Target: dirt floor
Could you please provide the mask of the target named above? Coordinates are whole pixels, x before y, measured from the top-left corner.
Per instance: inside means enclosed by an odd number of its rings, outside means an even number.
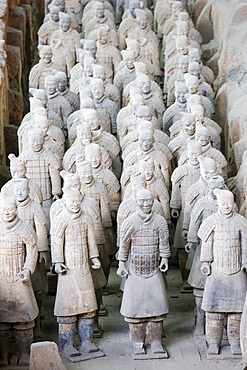
[[[164,344],[166,347],[169,355],[169,359],[157,360],[133,360],[129,350],[129,339],[128,326],[119,312],[122,294],[119,290],[119,279],[116,273],[116,266],[111,269],[109,284],[109,294],[103,297],[104,304],[108,311],[108,316],[100,317],[100,323],[104,332],[102,338],[94,340],[96,344],[106,357],[90,360],[75,364],[64,361],[67,370],[169,370],[214,369],[223,370],[234,369],[243,370],[244,366],[239,366],[239,360],[208,360],[206,357],[206,349],[205,338],[194,340],[193,336],[194,318],[194,301],[193,294],[181,294],[179,288],[181,283],[179,269],[174,266],[170,268],[167,275],[170,312],[163,324],[165,333]],[[45,295],[45,318],[42,322],[43,335],[43,339],[57,342],[58,338],[57,331],[57,324],[53,314],[53,308],[54,296]],[[9,366],[8,369],[20,369],[20,367]]]

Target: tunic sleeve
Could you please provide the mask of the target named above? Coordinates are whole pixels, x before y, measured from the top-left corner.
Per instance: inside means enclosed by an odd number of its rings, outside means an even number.
[[[167,258],[171,257],[170,256],[169,236],[169,232],[167,223],[164,218],[163,218],[160,216],[158,217],[159,221],[159,247],[160,257]]]
[[[64,263],[64,240],[65,234],[66,224],[62,218],[58,217],[57,217],[51,225],[51,249],[52,263]]]
[[[24,269],[28,269],[32,274],[34,271],[36,266],[38,255],[38,251],[36,235],[34,230],[31,225],[23,221],[23,224],[25,228],[25,232],[23,236],[23,242],[25,243],[26,247],[26,257],[24,265]]]
[[[131,238],[133,230],[132,217],[128,217],[123,223],[120,229],[120,247],[118,256],[118,260],[123,262],[127,261],[130,249],[131,243]]]
[[[89,217],[87,217],[87,230],[88,234],[87,236],[88,242],[88,246],[89,258],[91,259],[97,257],[99,257],[99,254],[96,242],[94,229],[93,228],[92,220],[89,221]]]

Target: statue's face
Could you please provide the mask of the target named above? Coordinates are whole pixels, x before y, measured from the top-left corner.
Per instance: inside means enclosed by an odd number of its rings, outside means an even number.
[[[80,178],[81,182],[85,184],[90,184],[92,182],[93,178],[93,173],[91,168],[89,166],[88,168],[84,167],[83,169],[79,168],[78,167],[78,171]]]
[[[153,199],[151,195],[151,197],[145,194],[142,194],[137,197],[137,206],[143,213],[147,214],[151,213],[153,204]]]
[[[176,91],[175,94],[177,101],[182,104],[186,103],[186,101],[187,101],[185,96],[187,92],[187,90],[183,90],[185,91]]]
[[[37,129],[40,129],[43,133],[44,137],[47,136],[48,131],[49,127],[48,122],[47,123],[45,122],[37,122],[39,123],[35,123],[37,124],[35,125]]]
[[[192,94],[196,93],[198,90],[198,81],[192,81],[194,80],[190,81],[190,80],[186,82],[186,85],[189,93]]]
[[[63,12],[64,12],[65,8],[65,0],[57,0],[55,3],[56,6],[59,7],[60,11]]]
[[[151,180],[154,174],[154,172],[155,168],[153,163],[145,163],[140,166],[141,170],[141,174],[142,173],[144,174],[147,181]]]
[[[198,78],[199,80],[200,78],[201,73],[200,71],[200,67],[199,65],[197,66],[189,66],[188,72],[192,75]]]
[[[200,170],[201,177],[202,177],[204,181],[208,183],[209,179],[212,177],[217,175],[216,168],[209,168],[201,167]]]
[[[101,163],[101,152],[99,151],[94,152],[91,150],[89,151],[88,151],[86,155],[86,159],[90,162],[91,162],[92,168],[95,169],[99,167]]]
[[[80,142],[84,145],[86,145],[90,144],[92,140],[92,136],[91,131],[85,131],[81,128],[77,130],[77,137]]]
[[[146,28],[148,24],[148,20],[147,16],[144,15],[136,17],[137,22],[138,26],[140,29],[144,29]]]
[[[104,87],[103,83],[101,84],[96,84],[92,85],[92,90],[91,88],[93,96],[95,99],[99,99],[103,97],[104,93]]]
[[[26,171],[25,166],[10,166],[10,170],[12,178],[24,178],[26,173]]]
[[[81,183],[80,185],[80,180],[78,179],[72,179],[74,180],[70,180],[69,185],[69,187],[74,188],[80,191]]]
[[[97,130],[99,127],[99,123],[98,118],[96,112],[94,116],[92,113],[92,115],[85,117],[84,121],[90,125],[92,131],[93,130]]]
[[[38,151],[42,150],[44,144],[44,140],[43,136],[35,134],[29,136],[29,144],[31,149],[35,152],[40,152]]]
[[[148,134],[144,133],[146,134],[140,134],[139,140],[139,144],[141,149],[143,152],[147,152],[152,148],[153,144],[153,137],[152,133]]]
[[[204,122],[204,115],[202,110],[194,111],[191,110],[191,114],[193,114],[195,118],[196,122],[198,122],[198,121],[202,123]]]
[[[183,40],[178,41],[180,42],[176,42],[176,47],[177,51],[183,55],[189,54],[188,53],[188,46],[189,46],[188,42],[187,42]]]
[[[199,164],[198,156],[202,154],[201,151],[191,150],[193,149],[189,150],[188,151],[188,157],[189,161],[193,166],[194,164],[194,166]]]
[[[29,190],[27,182],[21,181],[14,183],[14,197],[18,202],[22,202],[22,201],[26,200],[29,194]]]
[[[60,27],[63,32],[67,32],[70,29],[71,25],[71,19],[67,18],[69,19],[66,18],[65,19],[61,19],[60,22]]]
[[[221,197],[223,198],[218,198],[217,201],[220,211],[225,215],[229,215],[233,210],[234,203],[234,199],[233,199],[226,197],[225,198]]]
[[[56,92],[57,86],[57,82],[55,81],[46,80],[45,83],[45,88],[46,92],[48,95],[52,95]]]
[[[61,78],[58,80],[57,89],[59,92],[62,92],[66,89],[67,85],[67,78]]]
[[[196,133],[196,139],[202,146],[206,146],[209,142],[210,140],[209,135],[205,134],[200,134],[199,132],[198,136]]]
[[[97,5],[95,9],[95,13],[96,17],[101,18],[103,18],[104,17],[105,9],[103,5],[103,3],[100,7],[100,5]]]
[[[183,119],[183,128],[186,134],[190,136],[195,134],[196,125],[194,121],[189,121],[185,119]]]
[[[188,62],[180,62],[179,65],[179,69],[180,69],[182,73],[187,73],[188,72],[188,68],[189,64]]]
[[[130,50],[134,52],[134,53],[136,59],[140,54],[140,45],[138,44],[134,44],[133,46],[132,44]]]
[[[59,13],[56,11],[52,11],[50,12],[50,16],[52,20],[52,21],[57,22],[59,21]]]
[[[151,90],[151,80],[143,82],[141,82],[140,85],[139,85],[142,92],[142,93],[147,94],[149,94]]]
[[[93,76],[93,72],[92,65],[86,64],[84,64],[84,72],[87,77],[91,77]]]
[[[47,64],[51,62],[52,58],[52,51],[41,51],[40,53],[40,57],[44,63],[48,63]]]
[[[186,36],[188,35],[188,31],[189,31],[188,27],[179,27],[177,34],[179,36],[183,36],[181,35]]]
[[[68,210],[73,213],[78,213],[80,211],[81,207],[81,203],[82,197],[79,195],[71,195],[69,196],[64,196],[64,201]]]
[[[107,44],[108,40],[108,31],[102,31],[100,32],[99,32],[98,36],[98,40],[100,44],[104,45]]]
[[[17,206],[13,204],[12,204],[2,201],[1,204],[0,208],[0,212],[2,217],[5,222],[10,222],[14,220],[16,216],[17,212]]]
[[[86,41],[84,45],[84,50],[89,52],[92,53],[90,54],[94,56],[96,55],[97,47],[95,42],[88,42]]]

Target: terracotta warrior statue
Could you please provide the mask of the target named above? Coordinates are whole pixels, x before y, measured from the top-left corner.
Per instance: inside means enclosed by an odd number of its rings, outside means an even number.
[[[205,81],[205,80],[201,73],[202,67],[203,66],[199,63],[194,61],[190,61],[189,64],[188,68],[188,72],[189,74],[197,77],[199,82],[198,91],[199,95],[201,95],[206,96],[213,104],[215,95],[213,90],[210,84],[206,82]]]
[[[66,126],[66,124],[69,116],[72,112],[72,108],[70,104],[66,98],[60,95],[58,91],[57,90],[58,83],[57,79],[54,75],[46,74],[44,75],[45,79],[45,90],[47,94],[48,100],[48,105],[47,103],[48,108],[58,114]]]
[[[54,74],[57,80],[57,90],[62,97],[66,98],[70,105],[72,109],[72,112],[79,110],[80,106],[79,96],[77,95],[69,89],[68,84],[68,80],[67,75],[63,72],[54,70],[53,73]]]
[[[197,201],[191,213],[191,219],[188,232],[187,239],[187,244],[185,245],[185,249],[189,254],[190,258],[191,251],[194,247],[195,251],[193,261],[191,266],[190,273],[188,279],[188,283],[194,288],[193,292],[195,299],[197,313],[195,329],[195,336],[200,336],[204,335],[205,331],[205,312],[201,309],[202,302],[206,279],[206,276],[202,274],[201,270],[202,263],[200,262],[201,246],[200,240],[197,234],[200,226],[205,219],[218,211],[218,206],[215,194],[214,193],[214,189],[225,189],[224,179],[220,176],[215,176],[209,179],[208,186],[209,190],[207,194]]]
[[[187,147],[187,141],[190,140],[194,140],[195,138],[196,124],[194,116],[192,114],[181,112],[180,114],[182,123],[182,127],[180,132],[178,136],[174,138],[169,142],[168,147],[172,153],[175,165],[178,163],[179,159]]]
[[[17,157],[12,153],[8,155],[8,157],[10,161],[10,172],[12,177],[13,178],[6,183],[5,183],[1,189],[1,193],[7,196],[12,197],[13,197],[14,193],[14,179],[16,178],[20,179],[21,178],[27,178],[26,175],[26,167],[24,161]],[[43,198],[41,190],[37,183],[31,179],[28,180],[29,190],[29,195],[31,199],[32,200],[41,205],[43,201]]]
[[[134,358],[145,354],[145,339],[147,337],[151,346],[151,356],[147,354],[147,358],[152,358],[152,356],[163,354],[165,359],[168,356],[165,349],[162,345],[162,335],[163,321],[168,309],[166,290],[162,273],[168,270],[168,259],[170,255],[168,226],[164,218],[152,211],[153,199],[151,192],[140,187],[137,191],[136,201],[137,205],[137,209],[135,213],[124,221],[121,227],[120,234],[119,267],[116,273],[121,277],[128,276],[125,285],[121,307],[120,311],[129,325],[133,354]],[[150,235],[148,247],[144,245],[147,235]],[[125,264],[129,257],[129,268],[127,269]],[[137,304],[141,301],[145,302],[143,305]],[[154,294],[153,286],[155,286],[155,299]]]
[[[70,15],[71,19],[71,25],[73,30],[79,31],[80,25],[81,22],[77,19],[77,14],[76,14],[68,9],[68,1],[66,0],[55,0],[49,1],[51,0],[45,0],[45,3],[50,2],[52,6],[56,6],[59,8],[60,12],[66,13],[66,14]],[[49,21],[51,17],[50,12],[45,16],[44,21],[44,23]],[[71,2],[70,0],[70,5],[72,5],[72,1],[73,2],[78,0],[72,0]],[[46,9],[48,9],[49,10],[48,6]]]
[[[113,101],[106,97],[105,92],[105,90],[104,81],[98,78],[93,78],[91,81],[91,88],[95,106],[97,111],[107,114],[110,120],[111,126],[111,130],[112,134],[116,133],[117,128],[116,125],[116,120],[118,112],[118,109],[116,105]]]
[[[184,74],[188,72],[189,60],[189,59],[188,55],[179,54],[178,59],[178,71],[173,74],[169,79],[167,82],[166,86],[167,90],[167,107],[168,107],[174,103],[175,99],[174,91],[175,89],[175,83],[176,81],[180,81],[181,83],[185,83],[185,79]]]
[[[20,219],[27,222],[34,228],[37,237],[38,257],[36,268],[34,272],[31,277],[32,285],[39,309],[39,311],[41,310],[44,291],[46,284],[44,273],[44,268],[48,265],[49,259],[49,250],[47,234],[46,217],[44,211],[41,206],[34,201],[32,201],[29,195],[29,180],[25,178],[14,178],[14,198],[16,202],[17,206],[17,212]],[[40,334],[41,327],[40,322],[40,315],[38,315],[35,321],[35,328],[38,337]]]
[[[115,75],[113,82],[114,84],[118,89],[122,97],[122,94],[126,86],[130,83],[136,79],[136,73],[134,64],[135,60],[135,56],[133,52],[131,51],[126,50],[122,50],[121,53],[123,59],[121,63],[124,63],[124,65]]]
[[[201,269],[203,274],[207,276],[202,304],[202,308],[206,313],[206,332],[208,347],[208,354],[218,355],[222,337],[224,317],[227,313],[227,334],[232,354],[237,355],[241,354],[240,341],[240,322],[244,304],[246,292],[246,288],[247,246],[246,234],[247,222],[245,218],[234,211],[234,199],[233,194],[227,190],[214,189],[214,193],[217,199],[218,207],[218,212],[208,217],[202,224],[198,231],[198,235],[202,242],[200,261],[203,263]],[[222,285],[224,288],[224,294],[222,294]]]
[[[95,1],[95,3],[92,16],[93,15],[94,15],[91,20],[87,23],[84,30],[85,36],[86,39],[90,39],[96,41],[97,41],[97,27],[103,25],[108,25],[110,29],[109,32],[109,36],[110,44],[111,44],[116,47],[118,46],[118,36],[117,36],[115,23],[109,18],[105,15],[105,7],[104,3],[97,1]]]
[[[110,31],[109,27],[107,25],[103,26],[99,26],[97,29],[97,49],[96,56],[100,64],[104,65],[112,71],[112,80],[116,73],[118,64],[121,62],[121,55],[118,49],[114,46],[110,44],[109,35],[109,31]],[[111,82],[113,81],[108,81]]]
[[[77,52],[81,45],[80,42],[80,34],[76,31],[72,29],[71,24],[71,16],[68,14],[59,11],[59,18],[60,28],[52,34],[51,39],[51,44],[53,51],[54,60],[58,66],[57,70],[62,71],[66,73],[69,78],[70,76],[70,71],[76,62],[77,56]]]
[[[210,134],[207,128],[203,126],[200,122],[197,122],[196,125],[195,140],[199,142],[201,144],[202,148],[202,156],[214,159],[216,161],[218,168],[218,173],[223,176],[223,178],[227,179],[227,162],[225,157],[219,150],[212,147],[210,140]],[[183,165],[188,159],[188,154],[186,150],[182,153],[182,154],[178,162],[179,165]]]
[[[194,61],[198,63],[201,67],[201,73],[206,82],[210,85],[212,85],[215,79],[213,71],[208,67],[204,65],[203,64],[201,60],[201,51],[197,48],[195,48],[190,46],[188,47],[189,53],[189,60],[193,62]]]
[[[127,155],[124,162],[124,168],[125,170],[122,175],[122,179],[127,175],[128,169],[131,165],[138,164],[140,160],[148,156],[154,160],[155,166],[155,173],[157,177],[163,180],[168,188],[170,183],[170,164],[169,160],[165,154],[159,150],[154,149],[154,144],[153,134],[150,130],[146,129],[141,129],[139,132],[139,145],[137,149]]]
[[[95,353],[97,358],[98,348],[92,343],[93,333],[94,318],[97,309],[97,305],[92,277],[90,269],[90,260],[94,269],[100,268],[99,254],[95,238],[92,219],[82,211],[81,206],[82,196],[78,190],[74,188],[64,188],[63,193],[64,204],[62,210],[56,217],[51,219],[51,243],[52,261],[55,265],[55,270],[58,274],[58,284],[54,312],[59,324],[59,344],[62,354],[67,358],[73,361],[73,357],[78,356],[93,358]],[[77,350],[74,345],[76,326],[81,344]]]
[[[92,142],[92,134],[91,129],[88,123],[79,122],[75,127],[76,133],[75,140],[69,149],[65,153],[62,164],[64,170],[71,172],[76,172],[76,156],[78,155],[85,156],[85,146]],[[110,156],[105,149],[101,146],[102,158],[105,168],[111,169],[112,165],[112,161]]]
[[[11,341],[11,334],[10,330],[14,329],[17,352],[16,357],[19,366],[28,366],[30,347],[33,341],[33,334],[34,320],[38,314],[38,309],[31,282],[30,276],[35,270],[38,254],[36,235],[34,229],[27,223],[19,219],[17,212],[17,206],[14,199],[5,195],[1,194],[0,203],[0,226],[1,252],[0,257],[1,261],[0,294],[1,305],[0,316],[0,363],[2,367],[8,366],[8,359]]]
[[[154,31],[151,30],[148,20],[148,16],[146,12],[142,9],[135,9],[136,19],[137,24],[135,28],[130,32],[129,31],[128,37],[132,38],[133,39],[137,39],[144,38],[155,45],[158,49],[159,43],[157,36]]]
[[[61,192],[61,184],[59,172],[61,164],[58,158],[50,151],[44,149],[44,136],[42,131],[37,129],[33,129],[28,131],[29,139],[29,149],[21,153],[20,158],[25,163],[26,169],[26,177],[35,181],[40,188],[42,193],[43,198],[43,202],[42,204],[46,215],[47,221],[47,226],[49,231],[49,212],[52,201],[52,198],[57,199]]]
[[[43,74],[44,73],[52,74],[53,70],[54,70],[58,69],[58,65],[54,63],[53,64],[52,58],[53,54],[51,46],[47,45],[39,45],[38,47],[40,59],[38,63],[32,67],[32,68],[29,75],[29,87],[32,88],[41,89],[45,89],[45,78]]]
[[[51,35],[56,31],[59,29],[59,16],[60,8],[56,6],[51,4],[48,6],[50,17],[50,19],[46,22],[42,24],[38,31],[39,40],[39,44],[42,45],[50,45]]]
[[[175,123],[180,120],[180,113],[183,112],[188,113],[186,95],[188,91],[186,85],[178,81],[175,81],[175,88],[174,92],[175,98],[175,103],[168,107],[168,109],[164,112],[163,119],[163,130],[166,134],[170,136],[170,132],[169,130],[171,126]]]
[[[200,174],[200,167],[198,157],[201,155],[202,151],[201,145],[195,141],[188,140],[187,145],[189,156],[189,161],[182,166],[178,166],[173,172],[171,177],[172,187],[172,191],[170,204],[171,210],[171,216],[175,219],[177,219],[177,221],[173,244],[175,249],[177,249],[178,253],[179,263],[181,274],[183,282],[183,289],[189,288],[187,286],[188,270],[184,267],[186,266],[187,256],[184,250],[185,243],[186,243],[182,236],[183,217],[185,205],[185,197],[188,189],[195,183],[199,180]]]

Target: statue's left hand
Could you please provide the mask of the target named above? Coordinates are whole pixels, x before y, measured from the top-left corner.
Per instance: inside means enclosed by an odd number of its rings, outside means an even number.
[[[162,256],[161,262],[159,267],[161,272],[166,272],[168,269],[168,259],[163,257]]]
[[[43,258],[44,261],[45,266],[48,266],[49,260],[49,252],[47,251],[43,251],[45,252],[39,252],[39,263],[41,263]]]
[[[18,276],[19,280],[23,282],[24,283],[29,281],[30,279],[30,270],[26,269],[22,270],[19,274],[18,272]]]
[[[101,264],[98,258],[94,257],[96,258],[93,258],[91,259],[92,263],[92,268],[95,269],[99,269],[101,265]]]

